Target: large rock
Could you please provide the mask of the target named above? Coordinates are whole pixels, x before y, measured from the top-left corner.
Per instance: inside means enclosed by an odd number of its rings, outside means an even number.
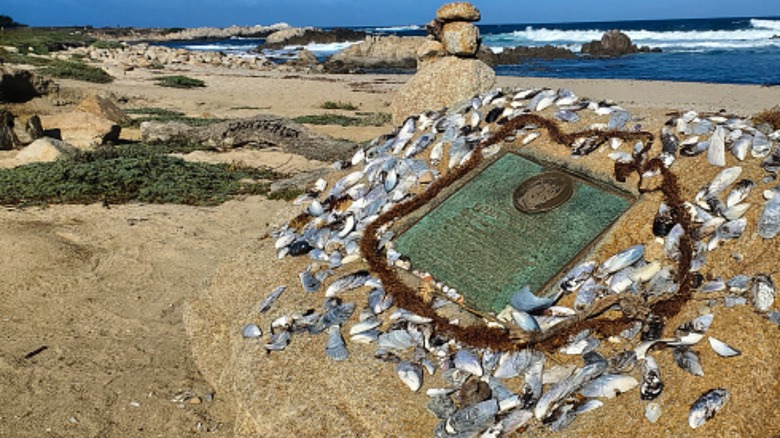
[[[145,122],[141,124],[141,137],[143,141],[154,143],[158,142],[179,141],[202,143],[220,149],[244,147],[267,148],[274,147],[312,159],[329,162],[350,157],[356,147],[352,142],[337,141],[318,134],[297,123],[285,118],[269,115],[262,115],[256,117],[222,122],[200,127],[194,127],[179,123]]]
[[[445,57],[419,71],[402,86],[396,93],[391,105],[394,123],[400,124],[407,116],[429,110],[438,110],[492,89],[495,82],[495,72],[485,63],[476,59],[468,59],[453,57]]]
[[[87,149],[96,145],[104,144],[108,142],[114,142],[118,140],[121,130],[120,126],[111,121],[87,112],[77,110],[72,112],[41,116],[42,122],[47,131],[55,130],[59,131],[61,139],[81,149]]]
[[[443,57],[447,55],[447,53],[442,43],[433,39],[427,38],[424,43],[419,46],[416,54],[417,56],[417,66],[418,70],[421,70],[433,63],[439,60]]]
[[[294,37],[299,37],[303,35],[306,30],[313,29],[309,27],[305,28],[295,27],[293,28],[288,28],[279,30],[269,35],[268,36],[265,41],[266,44],[279,44],[284,43],[290,39]]]
[[[0,110],[0,150],[13,150],[19,143],[19,141],[14,130],[14,116],[10,111],[4,110]]]
[[[14,124],[14,131],[18,139],[20,145],[27,145],[44,136],[44,131],[39,116],[33,115],[28,118],[23,124],[21,120],[17,119]]]
[[[571,50],[561,47],[549,45],[535,47],[521,46],[510,48],[506,48],[497,53],[486,47],[482,46],[477,54],[477,58],[492,66],[499,65],[508,65],[517,64],[528,59],[543,59],[547,60],[554,59],[572,59],[577,57]]]
[[[652,49],[646,46],[637,47],[626,34],[616,30],[610,30],[603,34],[601,40],[583,44],[581,51],[582,53],[597,57],[615,57],[642,52],[660,52],[660,49]]]
[[[130,119],[125,112],[118,107],[114,102],[104,97],[97,95],[92,95],[81,102],[78,107],[79,110],[95,115],[119,124],[130,122]]]
[[[480,41],[479,31],[476,26],[470,23],[458,21],[460,22],[454,22],[446,23],[443,27],[441,35],[441,41],[446,51],[452,55],[464,57],[472,57],[478,52]]]
[[[75,153],[78,150],[65,142],[50,138],[40,138],[22,149],[18,152],[14,159],[16,165],[22,165],[37,162],[49,162],[54,161],[63,155]]]
[[[307,28],[301,33],[293,35],[274,43],[267,40],[264,44],[258,47],[258,49],[276,49],[288,46],[304,46],[313,43],[325,44],[342,42],[357,41],[363,40],[368,34],[366,32],[342,28],[337,28],[326,30]]]
[[[16,70],[4,67],[0,67],[0,102],[12,102],[16,103],[28,101],[36,97],[44,95],[48,93],[56,91],[57,87],[52,81],[25,70]]]
[[[350,68],[370,69],[383,68],[399,68],[412,69],[416,67],[418,49],[428,41],[425,37],[400,37],[394,35],[390,36],[367,36],[363,42],[351,46],[332,56],[326,63],[326,69],[338,62]]]
[[[436,19],[443,22],[461,21],[474,22],[481,20],[480,12],[469,2],[455,2],[453,3],[449,3],[442,6],[436,11]]]

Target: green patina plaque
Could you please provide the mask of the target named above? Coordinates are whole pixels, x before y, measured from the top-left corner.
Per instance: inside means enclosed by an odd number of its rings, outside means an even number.
[[[623,213],[630,207],[632,200],[624,194],[564,172],[558,172],[570,177],[573,192],[568,200],[549,211],[522,212],[513,200],[517,188],[526,181],[550,170],[535,162],[508,152],[486,168],[400,235],[396,243],[396,250],[410,258],[415,269],[429,272],[437,279],[456,289],[464,298],[466,307],[482,312],[499,312],[505,307],[513,293],[526,285],[537,292],[565,268]]]

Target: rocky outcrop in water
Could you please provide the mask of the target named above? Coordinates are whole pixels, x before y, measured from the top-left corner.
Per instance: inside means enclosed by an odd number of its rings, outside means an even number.
[[[570,50],[562,47],[558,47],[550,45],[535,47],[520,46],[512,48],[506,48],[502,51],[497,53],[487,48],[483,48],[478,52],[477,57],[486,63],[493,66],[498,65],[508,65],[521,63],[525,60],[536,59],[542,59],[546,60],[557,59],[575,59],[577,55]]]
[[[490,66],[476,57],[481,43],[478,29],[471,23],[479,19],[479,11],[472,5],[466,2],[444,4],[437,12],[436,19],[425,26],[429,33],[428,41],[418,46],[418,72],[397,91],[390,106],[394,123],[399,124],[409,115],[431,110],[438,110],[492,88],[495,82],[495,73]]]
[[[312,43],[325,44],[336,43],[348,41],[359,41],[364,39],[369,34],[365,32],[342,28],[335,28],[330,30],[326,30],[310,28],[304,28],[303,32],[295,31],[291,31],[285,34],[286,38],[277,37],[273,34],[269,35],[270,43],[268,39],[264,44],[257,47],[256,51],[260,51],[264,49],[277,49],[289,46],[304,46]]]
[[[587,43],[582,46],[581,53],[596,57],[618,57],[630,54],[645,52],[660,52],[660,49],[652,49],[647,46],[637,47],[626,34],[615,29],[603,33],[601,40],[597,40]]]
[[[243,147],[264,148],[279,148],[284,151],[298,154],[308,158],[323,161],[333,161],[351,156],[356,146],[350,142],[332,140],[316,133],[297,123],[285,118],[271,115],[262,115],[257,117],[221,122],[206,126],[194,127],[182,123],[142,122],[141,127],[141,137],[143,141],[153,143],[157,142],[180,141],[202,143],[220,149],[227,149]]]

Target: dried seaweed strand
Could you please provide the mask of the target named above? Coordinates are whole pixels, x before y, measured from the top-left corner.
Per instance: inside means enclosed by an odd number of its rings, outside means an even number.
[[[537,115],[525,114],[508,120],[490,137],[482,141],[475,149],[470,159],[431,184],[425,192],[388,210],[367,226],[360,244],[361,253],[367,261],[370,270],[381,279],[386,291],[394,297],[396,305],[432,320],[437,330],[466,344],[475,347],[499,350],[517,350],[533,346],[542,350],[552,350],[563,344],[571,334],[586,329],[592,329],[605,336],[615,335],[632,321],[644,318],[649,310],[664,318],[672,318],[691,297],[691,287],[690,264],[693,257],[693,242],[690,236],[691,220],[684,206],[676,176],[657,158],[645,162],[645,157],[654,142],[654,134],[645,131],[637,132],[587,130],[565,134],[555,121]],[[633,163],[616,163],[615,168],[615,179],[622,182],[633,172],[639,176],[638,187],[641,193],[661,190],[676,219],[686,231],[680,243],[681,256],[677,268],[676,279],[680,286],[677,294],[670,298],[656,302],[651,307],[620,296],[608,296],[596,303],[591,311],[578,315],[546,332],[539,334],[531,334],[491,327],[475,326],[464,327],[451,324],[448,319],[438,314],[426,304],[416,291],[401,280],[394,268],[388,266],[386,258],[378,247],[378,231],[386,225],[419,209],[443,190],[477,167],[483,160],[481,149],[499,143],[525,125],[535,125],[546,130],[550,138],[557,143],[566,146],[583,137],[594,137],[600,143],[614,137],[626,140],[640,140],[644,142],[643,149],[635,153]],[[658,189],[641,189],[642,174],[649,171],[659,171],[664,181]],[[624,315],[616,319],[603,320],[592,319],[615,305],[619,305]]]

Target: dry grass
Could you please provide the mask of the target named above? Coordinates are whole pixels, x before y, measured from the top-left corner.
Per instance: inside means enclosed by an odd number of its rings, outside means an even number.
[[[780,105],[772,108],[764,110],[753,117],[754,123],[758,125],[761,124],[768,124],[772,126],[774,130],[780,129]]]

